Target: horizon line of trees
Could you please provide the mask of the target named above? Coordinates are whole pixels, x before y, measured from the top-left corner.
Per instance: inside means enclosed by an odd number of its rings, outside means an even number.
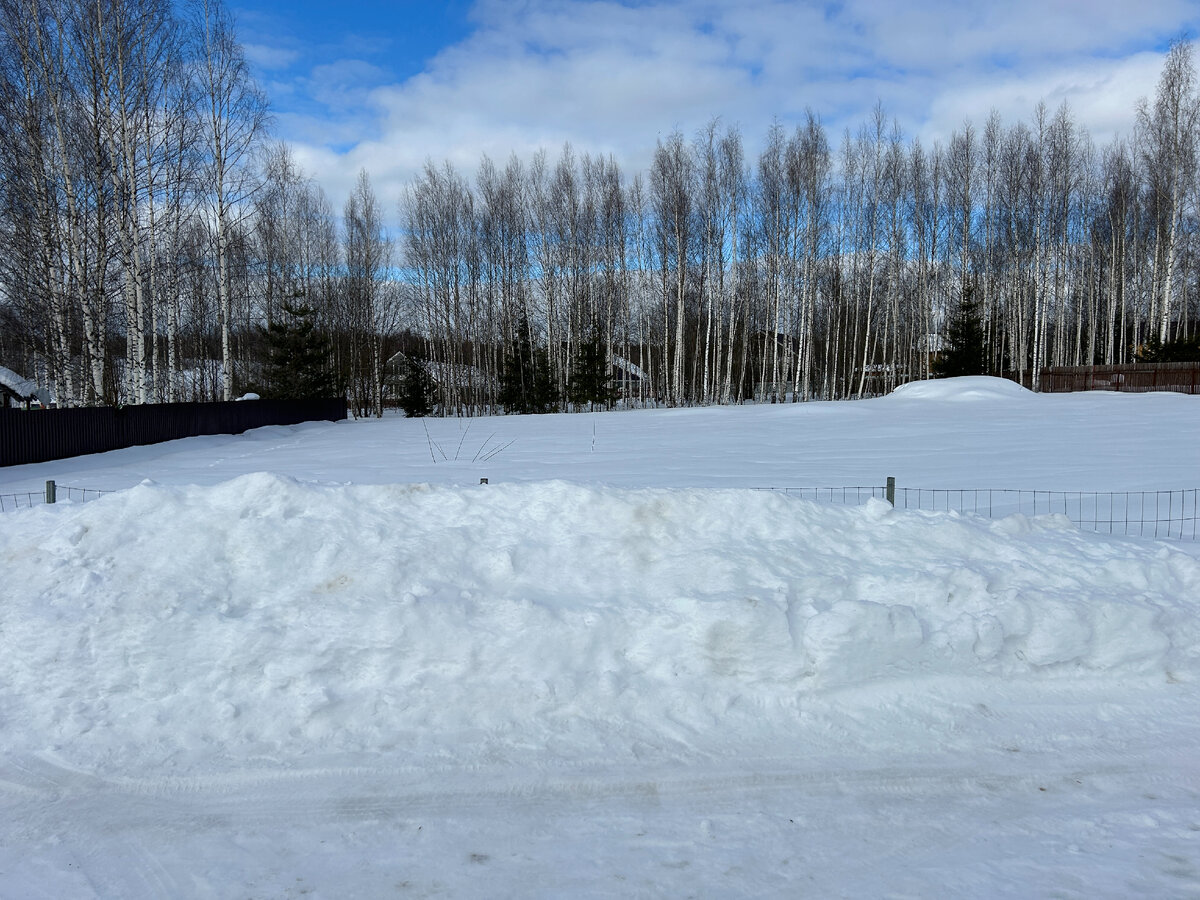
[[[287,147],[270,141],[268,101],[252,77],[225,0],[0,0],[0,359],[52,389],[61,406],[232,398],[270,374],[268,335],[287,302],[310,304],[317,312],[317,327],[329,342],[328,373],[357,412],[380,411],[383,343],[399,330],[399,291],[380,288],[391,262],[381,207],[364,172],[338,220],[322,190],[298,170]]]
[[[713,121],[689,139],[677,131],[658,141],[649,171],[626,174],[613,158],[563,151],[499,166],[485,156],[472,178],[431,159],[399,199],[400,232],[390,235],[367,171],[362,172],[339,217],[284,144],[271,141],[268,103],[249,72],[229,11],[215,0],[0,0],[0,362],[50,386],[62,405],[231,398],[245,389],[281,390],[268,336],[299,306],[309,310],[330,381],[358,414],[381,414],[416,361],[436,382],[437,411],[445,415],[603,407],[616,402],[677,405],[863,397],[930,374],[942,337],[967,298],[980,319],[986,371],[1021,378],[1036,389],[1044,366],[1129,362],[1139,350],[1194,337],[1200,291],[1200,99],[1190,43],[1171,46],[1154,97],[1139,104],[1134,133],[1098,148],[1065,105],[1006,126],[993,111],[980,129],[968,120],[943,146],[905,137],[878,104],[864,125],[834,145],[814,112],[792,129],[775,122],[756,157],[747,157],[740,129]]]
[[[1147,346],[1183,341],[1195,334],[1200,286],[1200,184],[1197,179],[1200,103],[1190,44],[1176,43],[1168,53],[1155,98],[1139,104],[1134,134],[1098,148],[1065,103],[1052,113],[1039,103],[1030,121],[1005,126],[994,111],[979,130],[969,121],[943,146],[906,138],[878,104],[867,123],[834,148],[815,114],[790,131],[776,122],[756,159],[747,159],[739,129],[712,122],[689,141],[678,131],[658,141],[649,172],[626,179],[612,157],[577,156],[568,144],[554,162],[542,151],[527,165],[514,157],[501,169],[485,157],[472,181],[447,162],[429,162],[403,198],[404,254],[427,356],[444,372],[443,404],[456,415],[494,410],[508,356],[547,354],[553,408],[569,409],[579,354],[600,341],[624,400],[675,405],[861,397],[888,391],[904,381],[930,377],[945,333],[967,297],[981,319],[984,371],[1017,378],[1037,389],[1045,366],[1125,363]]]

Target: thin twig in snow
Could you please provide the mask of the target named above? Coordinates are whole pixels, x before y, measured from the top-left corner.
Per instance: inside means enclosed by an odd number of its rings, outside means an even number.
[[[470,423],[468,423],[466,428],[461,435],[459,443],[456,449],[455,462],[459,459],[462,447],[469,432],[471,427]]]
[[[432,438],[430,434],[426,423],[422,422],[426,434],[432,461],[436,464],[436,457],[434,453],[434,446],[442,454],[443,459],[447,459],[445,452],[442,449]]]
[[[496,432],[493,432],[483,443],[477,451],[472,461],[473,462],[477,461],[479,457],[484,451],[488,444],[495,436]]]
[[[482,458],[482,461],[488,461],[510,446],[515,442],[515,438],[507,443],[500,446]]]

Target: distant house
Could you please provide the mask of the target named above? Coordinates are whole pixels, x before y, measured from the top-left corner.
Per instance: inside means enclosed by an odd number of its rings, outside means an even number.
[[[637,365],[621,357],[615,355],[611,358],[613,367],[612,376],[613,380],[619,387],[632,387],[648,378],[647,374]]]
[[[34,382],[20,376],[11,370],[0,365],[0,408],[27,408],[32,405],[49,406],[52,398],[50,392],[40,387]]]
[[[475,366],[463,364],[451,364],[429,360],[415,356],[411,357],[423,366],[440,391],[473,391],[479,394],[485,394],[497,388],[496,380],[489,377],[481,370]],[[404,373],[405,362],[409,355],[402,352],[397,352],[385,362],[385,402],[393,401],[399,394]]]

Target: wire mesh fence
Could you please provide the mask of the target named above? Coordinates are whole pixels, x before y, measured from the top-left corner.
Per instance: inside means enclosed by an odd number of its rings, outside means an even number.
[[[96,499],[105,494],[112,493],[112,491],[63,485],[52,482],[48,482],[45,490],[32,492],[0,493],[0,512],[15,510],[21,508],[31,508],[38,505],[51,504],[65,500],[80,502]]]
[[[45,502],[45,494],[41,492],[24,492],[20,493],[8,493],[0,494],[0,512],[14,510],[20,508],[29,508]]]
[[[56,488],[57,496],[60,500],[64,498],[74,501],[84,501],[97,499],[104,494],[113,493],[113,491],[57,485]]]
[[[897,490],[896,506],[904,509],[955,510],[996,518],[1014,514],[1037,515],[1062,514],[1081,529],[1103,533],[1187,540],[1196,540],[1200,531],[1197,526],[1198,489],[1116,492],[1102,492],[977,489],[959,490],[901,488]]]
[[[991,518],[1020,514],[1031,516],[1061,514],[1082,530],[1108,534],[1194,541],[1200,538],[1200,489],[1113,492],[1010,489],[942,489],[897,487],[891,478],[888,484],[879,486],[780,487],[758,488],[812,501],[845,505],[861,505],[872,499],[890,501],[898,509],[966,513]],[[47,483],[45,492],[0,493],[0,512],[66,500],[81,502],[95,499],[112,491]]]
[[[1082,530],[1108,534],[1195,541],[1200,537],[1200,489],[1113,492],[1010,489],[940,489],[892,487],[893,503],[899,509],[966,513],[991,518],[1020,514],[1031,516],[1061,514]],[[871,498],[888,499],[889,487],[880,486],[826,487],[792,487],[771,489],[804,499],[859,506]]]
[[[775,487],[761,489],[785,494],[807,500],[846,505],[860,505],[873,498],[884,500],[886,496],[886,488],[878,486],[842,486],[838,487]]]

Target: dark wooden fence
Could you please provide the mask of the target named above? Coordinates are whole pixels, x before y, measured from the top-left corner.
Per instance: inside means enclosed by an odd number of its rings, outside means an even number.
[[[1175,363],[1133,363],[1121,365],[1102,365],[1071,367],[1050,367],[1041,370],[1040,388],[1042,392],[1068,392],[1098,390],[1126,392],[1146,392],[1161,391],[1200,395],[1200,362],[1179,362]],[[1026,372],[1020,380],[1025,387],[1031,387],[1032,373]],[[1015,374],[1007,376],[1017,380]]]
[[[236,402],[149,404],[112,408],[108,407],[37,410],[0,409],[0,466],[34,463],[201,435],[241,433],[249,429],[272,425],[291,425],[309,421],[337,421],[347,418],[347,407],[344,398],[316,400],[251,400]]]

